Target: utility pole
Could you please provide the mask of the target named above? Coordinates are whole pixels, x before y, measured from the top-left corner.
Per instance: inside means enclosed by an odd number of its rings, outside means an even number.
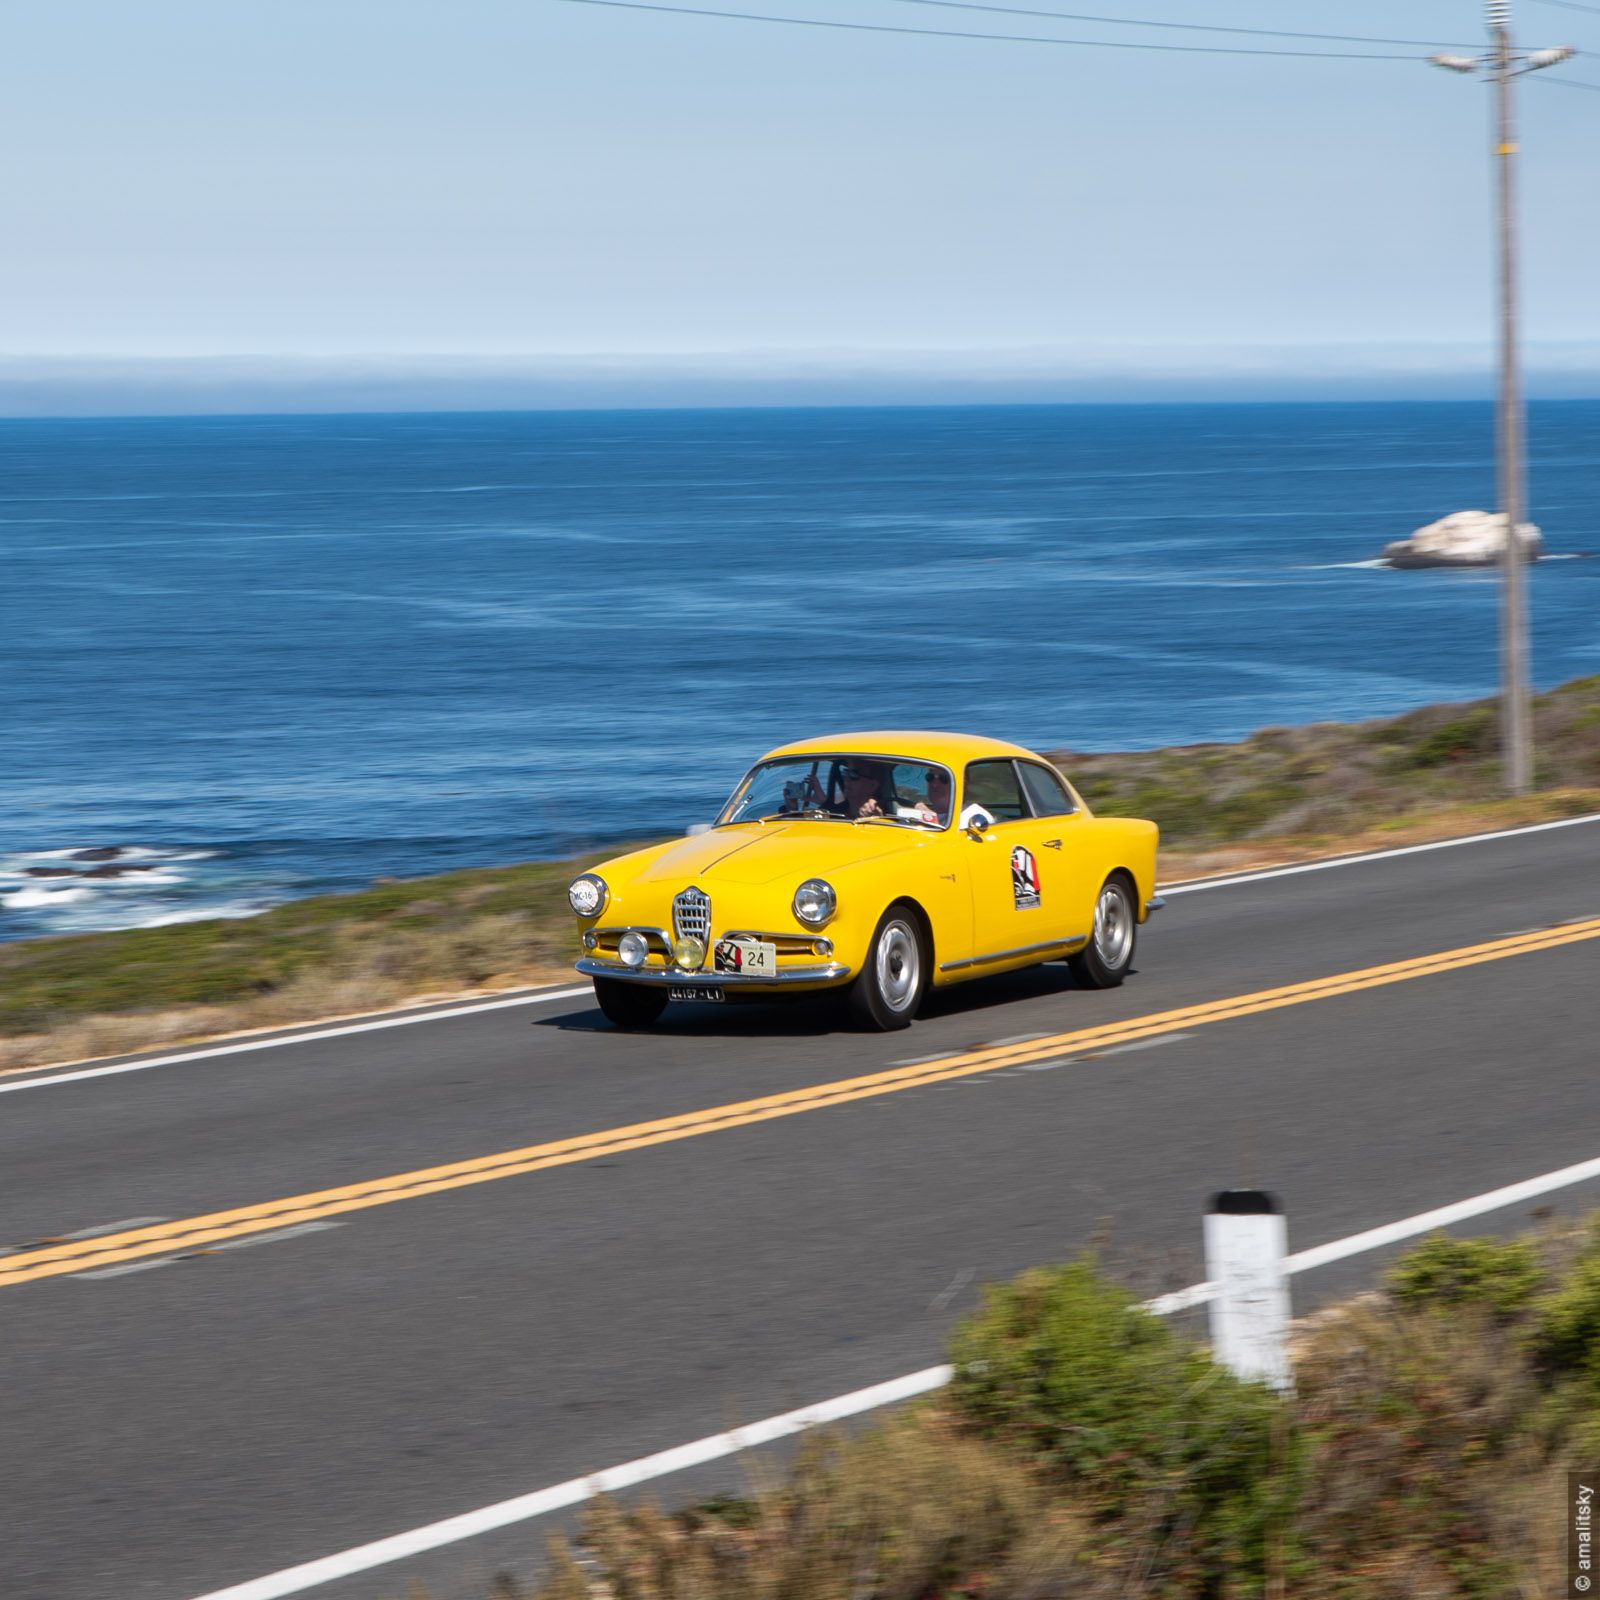
[[[1487,0],[1491,52],[1481,60],[1444,55],[1431,57],[1435,64],[1460,72],[1474,72],[1481,64],[1492,72],[1495,89],[1495,138],[1494,153],[1498,246],[1499,374],[1497,412],[1497,497],[1506,528],[1501,555],[1500,654],[1502,771],[1506,789],[1517,796],[1529,792],[1533,774],[1532,719],[1529,687],[1525,564],[1518,529],[1526,513],[1523,410],[1519,378],[1516,286],[1515,163],[1517,152],[1512,94],[1513,79],[1523,73],[1559,63],[1576,53],[1570,48],[1543,50],[1524,56],[1515,52],[1510,31],[1510,0]]]
[[[1503,774],[1506,786],[1513,795],[1526,794],[1532,782],[1531,704],[1529,699],[1525,567],[1518,531],[1524,512],[1524,429],[1518,367],[1515,226],[1515,132],[1512,99],[1513,51],[1510,33],[1509,0],[1488,0],[1489,24],[1493,40],[1497,136],[1495,159],[1497,182],[1499,300],[1499,366],[1497,476],[1499,506],[1506,519],[1506,535],[1501,557],[1501,723]]]

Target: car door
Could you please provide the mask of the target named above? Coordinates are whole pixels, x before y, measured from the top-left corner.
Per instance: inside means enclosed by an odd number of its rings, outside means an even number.
[[[970,763],[966,768],[961,802],[964,816],[971,805],[981,806],[993,820],[985,832],[962,838],[973,907],[973,957],[975,965],[1036,959],[1051,946],[1083,934],[1069,891],[1071,875],[1065,868],[1067,815],[1036,816],[1015,760],[994,759]]]
[[[1088,819],[1067,785],[1055,771],[1042,762],[1018,760],[1017,768],[1024,794],[1034,815],[1043,824],[1041,842],[1059,912],[1064,937],[1075,938],[1092,932],[1094,905],[1100,886],[1100,863],[1088,836]]]

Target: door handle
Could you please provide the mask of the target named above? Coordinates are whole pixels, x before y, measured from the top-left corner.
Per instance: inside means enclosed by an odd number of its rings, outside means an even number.
[[[1062,848],[1062,841],[1058,838],[1047,839],[1042,842],[1045,847],[1058,850]]]

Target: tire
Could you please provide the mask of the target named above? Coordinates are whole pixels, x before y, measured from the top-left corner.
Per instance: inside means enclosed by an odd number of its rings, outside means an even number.
[[[870,943],[863,968],[849,989],[848,1008],[857,1025],[873,1031],[894,1031],[909,1026],[919,1009],[927,987],[927,958],[916,914],[899,902],[884,913]]]
[[[630,1031],[647,1028],[657,1021],[669,1002],[665,989],[596,976],[593,981],[596,999],[605,1017],[618,1028]]]
[[[1087,988],[1106,989],[1120,986],[1132,966],[1137,935],[1137,909],[1134,890],[1128,880],[1119,873],[1109,878],[1101,888],[1095,904],[1094,929],[1089,945],[1067,959],[1075,983]]]

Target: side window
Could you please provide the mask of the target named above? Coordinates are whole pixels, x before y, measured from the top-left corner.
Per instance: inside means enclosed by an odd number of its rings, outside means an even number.
[[[1028,814],[1013,764],[1008,759],[973,763],[967,767],[964,804],[979,804],[998,822],[1017,820]]]
[[[1069,792],[1056,775],[1043,767],[1032,763],[1024,762],[1018,764],[1022,782],[1035,814],[1039,817],[1070,814],[1077,809]]]

